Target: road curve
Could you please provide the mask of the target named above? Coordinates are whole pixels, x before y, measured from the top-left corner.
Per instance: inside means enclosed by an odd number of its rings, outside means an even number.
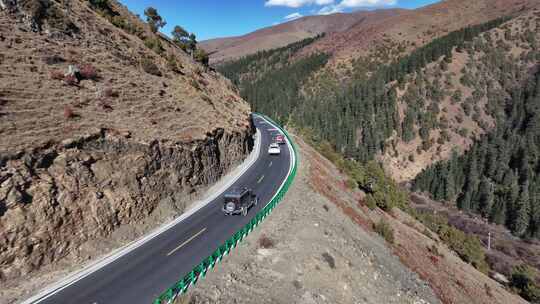
[[[292,159],[289,149],[282,145],[281,156],[269,156],[267,149],[274,136],[280,133],[279,129],[261,117],[254,115],[254,123],[261,135],[261,151],[258,158],[249,169],[234,182],[231,187],[248,186],[259,196],[259,204],[250,209],[248,216],[225,216],[221,210],[223,198],[222,192],[208,204],[177,224],[121,257],[75,282],[24,303],[57,304],[139,304],[148,304],[192,269],[232,235],[250,221],[272,198],[287,177]]]

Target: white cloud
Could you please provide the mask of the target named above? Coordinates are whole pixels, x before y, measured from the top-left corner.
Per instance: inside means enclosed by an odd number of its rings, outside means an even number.
[[[323,5],[329,5],[334,3],[334,0],[268,0],[265,2],[265,6],[269,7],[270,6],[284,6],[294,8],[298,8],[307,5],[313,5],[313,4],[322,6]]]
[[[346,11],[346,9],[363,8],[370,8],[388,6],[395,5],[397,2],[397,0],[343,0],[337,4],[333,4],[325,6],[319,10],[319,14],[329,14]]]
[[[303,15],[297,12],[290,14],[284,17],[283,19],[286,19],[284,20],[289,21],[297,19],[303,17]]]
[[[339,9],[338,5],[330,5],[322,8],[318,11],[318,14],[323,15],[327,15],[336,13],[341,12],[344,10],[340,8]]]

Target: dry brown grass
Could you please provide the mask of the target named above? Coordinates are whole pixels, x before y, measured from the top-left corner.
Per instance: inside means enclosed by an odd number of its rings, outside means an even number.
[[[63,80],[64,76],[64,75],[61,71],[55,70],[54,70],[50,72],[50,78],[54,80]]]
[[[56,142],[90,133],[95,128],[130,130],[134,139],[145,143],[159,138],[172,142],[205,138],[207,133],[217,128],[222,128],[229,132],[239,132],[248,127],[249,105],[232,89],[230,82],[214,72],[201,68],[185,53],[172,46],[165,38],[162,42],[167,54],[172,54],[185,74],[199,73],[205,87],[204,92],[193,89],[189,83],[189,77],[173,71],[167,67],[167,58],[158,56],[137,37],[129,34],[98,16],[81,1],[72,2],[71,22],[86,30],[83,36],[57,38],[22,30],[18,23],[9,14],[0,14],[0,28],[6,43],[0,43],[0,95],[2,99],[0,126],[0,152],[15,153],[22,150],[38,147],[50,142]],[[79,127],[67,130],[57,122],[63,120],[64,106],[71,105],[77,109]],[[143,58],[152,58],[153,63],[164,77],[158,77],[145,73],[139,64]],[[144,24],[124,8],[112,1],[115,10],[132,22],[144,29]],[[76,65],[81,71],[80,82],[72,77],[64,78],[70,64]],[[201,102],[201,98],[208,98],[212,103]]]
[[[92,65],[90,64],[85,64],[80,67],[80,74],[83,79],[93,80],[97,80],[99,76],[98,73],[97,69]]]
[[[447,33],[461,28],[468,25],[482,23],[499,17],[508,15],[528,7],[538,7],[538,2],[534,0],[480,0],[474,1],[460,0],[444,1],[412,11],[387,18],[383,18],[367,24],[361,22],[346,31],[328,35],[303,50],[303,54],[308,54],[317,51],[332,53],[333,57],[329,66],[336,71],[339,63],[348,63],[352,60],[376,52],[377,48],[400,43],[407,45],[405,50],[409,51]]]
[[[335,177],[341,175],[337,169],[332,164],[317,153],[310,147],[306,146],[303,147],[309,152],[310,162],[311,163],[309,183],[315,191],[325,196],[341,210],[345,214],[352,220],[366,230],[372,230],[372,223],[363,212],[365,211],[362,203],[363,197],[358,193],[354,193],[348,197],[348,201],[342,199],[344,193],[349,193],[352,191],[345,185],[346,179],[340,180]]]
[[[65,106],[64,109],[63,115],[66,120],[68,120],[76,117],[76,115],[70,106]]]

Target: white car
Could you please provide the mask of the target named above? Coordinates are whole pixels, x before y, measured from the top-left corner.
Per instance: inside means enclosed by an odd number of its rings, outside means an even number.
[[[271,155],[279,155],[280,153],[280,148],[278,144],[277,143],[273,143],[269,145],[268,153]]]

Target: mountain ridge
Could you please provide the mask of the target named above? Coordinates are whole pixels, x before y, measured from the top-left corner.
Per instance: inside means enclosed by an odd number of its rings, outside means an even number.
[[[328,15],[319,15],[307,16],[273,26],[266,27],[244,35],[212,39],[200,42],[202,47],[211,54],[210,58],[212,63],[215,64],[232,59],[255,53],[259,51],[281,47],[292,43],[324,33],[329,33],[342,32],[360,24],[368,24],[383,19],[400,14],[407,10],[402,9],[381,9],[383,10],[364,11],[360,11],[352,13],[339,13]]]

